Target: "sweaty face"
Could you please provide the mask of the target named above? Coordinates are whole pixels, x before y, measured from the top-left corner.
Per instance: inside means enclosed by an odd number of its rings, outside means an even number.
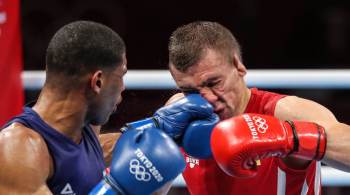
[[[99,125],[103,124],[107,122],[111,114],[117,110],[117,106],[122,100],[121,94],[125,89],[123,78],[127,71],[126,60],[125,56],[123,56],[123,64],[119,66],[110,72],[105,73],[102,81],[101,90],[98,96],[97,104],[93,107],[91,112],[95,112],[95,119],[92,123],[95,125]]]
[[[110,113],[112,113],[116,111],[117,109],[117,105],[122,101],[122,97],[121,94],[125,89],[124,80],[123,82],[123,77],[126,73],[127,71],[126,64],[123,64],[123,65],[119,67],[113,72],[111,74],[109,77],[109,78],[105,92],[107,102],[110,102],[111,107],[109,108],[112,108]]]
[[[243,78],[247,71],[236,55],[234,61],[230,63],[227,57],[214,50],[207,49],[201,60],[200,60],[189,68],[186,72],[180,72],[170,63],[170,70],[175,81],[179,89],[186,93],[193,91],[198,92],[213,105],[215,113],[217,113],[221,120],[226,119],[244,112],[249,96],[249,91],[245,84]]]

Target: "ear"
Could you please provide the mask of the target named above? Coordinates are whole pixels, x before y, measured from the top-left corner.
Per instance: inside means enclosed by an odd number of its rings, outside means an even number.
[[[102,71],[101,70],[97,70],[99,71],[94,72],[91,78],[90,86],[93,91],[98,94],[100,93],[103,83],[102,75]]]
[[[234,53],[233,58],[233,63],[237,70],[239,75],[242,77],[246,75],[247,71],[246,67],[244,65],[241,61],[239,55],[238,57],[237,53]]]

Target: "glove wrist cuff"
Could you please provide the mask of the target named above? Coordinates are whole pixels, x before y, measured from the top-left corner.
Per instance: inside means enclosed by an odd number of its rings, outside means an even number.
[[[107,183],[112,187],[113,191],[117,192],[116,193],[116,195],[127,195],[127,194],[120,186],[113,178],[106,174],[105,176],[104,174],[104,178],[106,182]]]
[[[159,128],[159,126],[157,120],[153,117],[149,117],[151,118],[148,118],[141,120],[125,124],[124,127],[121,128],[121,131],[124,132],[131,129],[141,130],[151,128]]]
[[[297,140],[298,141],[294,142],[297,147],[298,148],[294,148],[291,155],[297,157],[307,160],[321,160],[323,157],[325,153],[326,149],[326,136],[325,129],[321,126],[315,123],[294,121],[293,123],[292,121],[293,126],[292,128],[294,132],[293,132],[295,140]]]

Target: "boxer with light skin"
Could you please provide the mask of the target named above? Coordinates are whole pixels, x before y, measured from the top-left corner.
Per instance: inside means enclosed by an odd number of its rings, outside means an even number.
[[[185,95],[194,91],[201,94],[213,107],[215,113],[219,115],[221,121],[216,127],[211,137],[192,136],[192,141],[207,139],[211,143],[213,158],[199,160],[199,164],[193,167],[187,166],[183,175],[191,194],[257,194],[275,194],[279,192],[290,194],[319,194],[321,190],[320,179],[320,162],[314,160],[321,160],[329,165],[350,172],[350,158],[347,154],[350,148],[350,127],[338,121],[332,112],[323,106],[313,101],[294,96],[283,95],[248,87],[244,80],[247,70],[242,61],[239,43],[228,29],[216,22],[193,22],[180,27],[171,34],[169,45],[169,69],[178,87]],[[249,126],[247,117],[258,117],[264,120],[271,130],[267,130],[263,136],[254,131],[259,126]],[[261,165],[257,167],[255,160],[261,160]],[[243,115],[245,113],[256,113],[261,115]],[[283,145],[278,141],[286,139]],[[185,153],[186,158],[194,158]],[[180,98],[180,94],[174,98]]]

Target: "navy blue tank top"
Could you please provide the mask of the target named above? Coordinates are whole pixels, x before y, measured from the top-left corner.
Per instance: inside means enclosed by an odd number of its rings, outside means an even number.
[[[46,183],[54,195],[86,195],[102,178],[102,173],[105,167],[102,149],[96,135],[90,126],[85,126],[83,129],[81,142],[77,144],[67,137],[51,127],[41,119],[37,113],[29,107],[25,107],[22,114],[13,118],[10,122],[5,125],[5,127],[15,122],[20,123],[29,128],[39,133],[44,139],[47,145],[54,164],[54,174]]]

